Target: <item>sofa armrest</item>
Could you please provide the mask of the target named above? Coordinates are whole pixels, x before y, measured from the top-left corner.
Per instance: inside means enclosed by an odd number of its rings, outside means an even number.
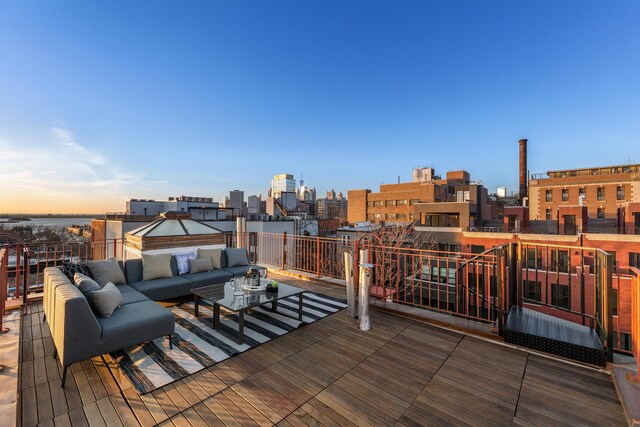
[[[58,269],[54,267],[45,269],[45,285],[44,306],[53,341],[58,353],[59,359],[63,366],[67,366],[73,363],[96,355],[95,351],[101,339],[101,328],[86,298],[74,284]]]

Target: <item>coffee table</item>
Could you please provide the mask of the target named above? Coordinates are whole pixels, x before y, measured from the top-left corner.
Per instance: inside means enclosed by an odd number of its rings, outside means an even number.
[[[220,307],[238,313],[239,321],[239,327],[238,336],[233,338],[240,344],[244,342],[244,314],[248,309],[270,303],[272,311],[276,312],[278,300],[298,294],[298,316],[297,320],[302,320],[303,293],[307,290],[284,284],[279,283],[278,288],[278,292],[254,291],[244,291],[243,295],[238,296],[234,295],[234,290],[232,286],[228,283],[208,286],[193,289],[190,291],[194,294],[195,312],[196,318],[199,313],[199,305],[201,300],[207,301],[213,304],[213,329],[217,329],[220,322]],[[280,312],[280,315],[286,316]]]

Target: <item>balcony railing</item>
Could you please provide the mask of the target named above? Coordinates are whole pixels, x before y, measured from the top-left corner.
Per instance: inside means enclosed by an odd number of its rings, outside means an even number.
[[[637,276],[614,275],[611,255],[593,248],[523,243],[511,243],[493,248],[481,254],[436,251],[394,246],[358,245],[348,240],[295,235],[263,233],[234,233],[226,236],[228,246],[247,247],[251,261],[320,277],[344,279],[344,252],[354,253],[354,271],[357,271],[359,249],[367,250],[367,262],[373,264],[371,295],[385,300],[485,323],[495,323],[499,331],[503,330],[510,307],[517,305],[587,326],[597,331],[606,349],[624,349],[621,339],[623,333],[631,332],[635,341],[637,325],[627,324],[632,301],[623,297],[630,286],[633,291],[638,289]],[[70,243],[50,242],[25,245],[17,244],[3,248],[0,258],[0,300],[26,300],[42,291],[44,267],[61,265],[64,261],[102,259],[112,256],[123,259],[123,241],[119,239],[92,242],[88,240]],[[613,339],[614,330],[618,331],[618,339]]]

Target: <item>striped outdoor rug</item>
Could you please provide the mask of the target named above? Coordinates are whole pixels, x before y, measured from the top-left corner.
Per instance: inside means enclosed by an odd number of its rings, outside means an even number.
[[[143,394],[202,370],[230,357],[297,329],[300,325],[311,323],[346,307],[346,303],[342,300],[310,292],[305,292],[303,303],[303,322],[298,321],[298,296],[293,296],[278,300],[277,312],[272,312],[269,305],[254,308],[244,314],[244,343],[240,344],[224,335],[212,329],[212,306],[201,301],[198,319],[194,315],[194,302],[188,302],[170,308],[175,317],[175,332],[172,339],[173,348],[169,349],[168,338],[159,338],[141,345],[111,353],[111,357],[137,390]],[[232,337],[237,336],[238,326],[238,315],[221,307],[221,323],[219,327]]]

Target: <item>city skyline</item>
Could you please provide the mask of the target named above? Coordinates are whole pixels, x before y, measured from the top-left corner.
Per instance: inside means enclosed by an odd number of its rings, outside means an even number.
[[[529,172],[640,163],[635,139],[640,132],[640,96],[637,16],[640,5],[632,1],[606,5],[594,1],[519,5],[508,2],[477,3],[373,2],[301,4],[295,2],[211,4],[201,3],[189,8],[168,3],[149,9],[145,5],[5,2],[0,5],[0,48],[4,55],[0,82],[0,212],[60,213],[121,211],[129,198],[163,199],[173,195],[207,196],[221,202],[230,190],[239,189],[247,196],[266,192],[275,174],[290,173],[322,194],[329,190],[377,189],[381,183],[409,182],[414,166],[434,166],[438,175],[464,168],[492,192],[502,186],[518,191],[518,139],[529,138]]]

